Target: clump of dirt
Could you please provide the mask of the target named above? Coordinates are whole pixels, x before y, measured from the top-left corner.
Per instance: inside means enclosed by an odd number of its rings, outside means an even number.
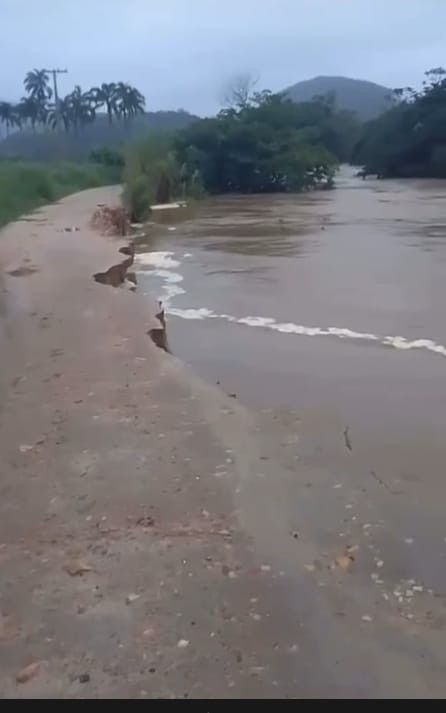
[[[160,327],[150,329],[147,333],[150,338],[155,345],[159,348],[167,352],[170,351],[168,346],[166,325],[165,316],[164,310],[161,302],[159,302],[159,312],[155,316],[158,320],[160,324]]]
[[[135,244],[132,242],[127,245],[123,246],[118,249],[119,253],[128,256],[126,259],[112,266],[103,272],[98,272],[93,275],[93,278],[96,282],[114,287],[119,287],[128,282],[132,284],[131,290],[136,290],[137,278],[135,272],[129,270],[134,263],[135,249]],[[115,231],[117,225],[123,227],[119,221],[126,220],[126,228],[128,224],[127,214],[123,208],[111,208],[105,205],[99,205],[92,218],[92,227],[110,234],[117,234]],[[164,351],[169,352],[169,348],[167,340],[166,326],[164,310],[160,301],[159,304],[159,311],[155,316],[160,326],[153,327],[146,332],[156,346]]]
[[[31,266],[26,266],[24,265],[19,267],[8,272],[8,274],[14,277],[19,277],[28,276],[33,274],[37,272],[39,272],[39,268]]]
[[[123,236],[127,235],[130,223],[127,212],[123,206],[108,206],[104,204],[98,204],[97,208],[94,212],[90,222],[93,228],[106,235],[116,235]]]
[[[114,287],[118,287],[124,283],[128,277],[128,270],[133,265],[135,249],[133,245],[131,244],[120,249],[119,252],[130,256],[125,260],[112,266],[104,272],[99,272],[93,275],[96,282],[110,285]],[[130,281],[136,286],[136,276],[134,273],[130,273],[132,279]]]

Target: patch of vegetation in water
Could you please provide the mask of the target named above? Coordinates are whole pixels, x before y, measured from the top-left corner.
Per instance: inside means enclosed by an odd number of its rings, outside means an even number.
[[[237,94],[233,103],[215,117],[198,120],[178,132],[150,137],[133,145],[127,153],[124,175],[126,203],[133,221],[138,222],[147,218],[151,203],[161,203],[209,194],[237,193],[242,194],[290,192],[332,188],[338,163],[350,155],[350,142],[356,122],[350,113],[337,110],[333,97],[317,97],[313,101],[297,104],[282,94],[273,94],[268,91],[247,93]]]

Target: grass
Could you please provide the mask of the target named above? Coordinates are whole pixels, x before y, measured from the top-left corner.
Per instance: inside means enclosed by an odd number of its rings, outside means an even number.
[[[78,163],[39,163],[11,160],[0,160],[0,227],[8,222],[47,203],[53,202],[66,195],[85,189],[119,182],[119,178],[104,166],[90,162]]]

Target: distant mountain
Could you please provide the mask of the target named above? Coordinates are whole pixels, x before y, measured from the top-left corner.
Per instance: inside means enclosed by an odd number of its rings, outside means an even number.
[[[295,102],[311,101],[314,96],[335,93],[337,108],[355,112],[360,119],[366,120],[374,118],[388,109],[390,105],[389,98],[391,90],[381,85],[368,81],[335,76],[319,76],[312,79],[299,82],[283,91]]]
[[[93,123],[79,130],[78,134],[52,131],[48,128],[40,129],[34,133],[30,130],[16,131],[0,141],[0,157],[17,157],[38,160],[65,159],[78,159],[86,158],[92,150],[106,145],[111,146],[118,146],[151,131],[174,130],[183,128],[198,118],[183,110],[148,112],[137,116],[128,124],[115,120],[110,124],[105,115],[99,115]]]

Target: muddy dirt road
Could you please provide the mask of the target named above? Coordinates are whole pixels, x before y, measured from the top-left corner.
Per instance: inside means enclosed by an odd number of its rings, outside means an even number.
[[[444,594],[417,566],[431,558],[437,572],[442,566],[437,551],[419,551],[414,529],[399,528],[403,517],[416,524],[419,502],[408,493],[393,494],[375,477],[360,480],[355,473],[355,443],[350,450],[348,430],[341,444],[293,408],[246,407],[217,388],[203,382],[177,360],[155,348],[146,333],[154,319],[154,309],[141,293],[95,283],[91,275],[112,265],[123,242],[99,237],[87,225],[95,204],[116,199],[116,191],[101,189],[73,196],[5,229],[0,236],[2,299],[0,446],[2,458],[0,482],[0,690],[2,697],[214,697],[444,696]],[[336,469],[312,456],[336,451]]]

